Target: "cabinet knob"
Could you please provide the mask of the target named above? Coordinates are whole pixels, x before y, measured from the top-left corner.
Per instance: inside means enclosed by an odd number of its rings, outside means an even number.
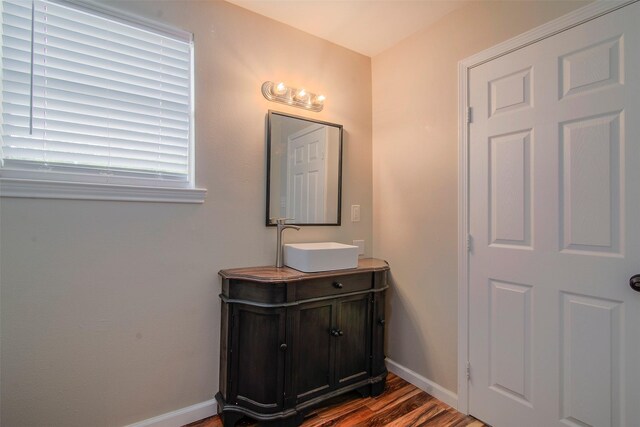
[[[339,282],[335,282],[334,281],[333,286],[338,289],[342,289],[343,288],[343,284]]]
[[[380,318],[378,321],[379,325],[383,326],[385,324],[385,320],[384,318]]]
[[[286,343],[284,343],[280,345],[281,352],[282,351],[286,351],[287,347],[288,347]]]
[[[337,337],[342,336],[344,335],[343,331],[340,330],[336,328],[334,328],[329,331],[329,332],[331,336]]]

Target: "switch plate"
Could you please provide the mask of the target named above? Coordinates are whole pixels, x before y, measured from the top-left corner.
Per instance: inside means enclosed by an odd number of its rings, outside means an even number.
[[[363,240],[353,240],[352,243],[354,246],[358,246],[358,255],[364,255],[365,253],[365,241]]]
[[[354,222],[359,222],[360,220],[360,205],[352,205],[351,208],[351,221]]]

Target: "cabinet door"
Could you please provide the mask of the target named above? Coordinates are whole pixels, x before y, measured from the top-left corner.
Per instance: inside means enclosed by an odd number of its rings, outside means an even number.
[[[331,331],[335,317],[335,300],[303,304],[296,310],[297,342],[293,345],[296,350],[294,355],[296,368],[294,374],[293,382],[295,389],[296,401],[300,403],[313,398],[327,391],[331,386],[334,360],[333,345]]]
[[[370,373],[371,335],[370,294],[336,299],[337,311],[337,320],[335,325],[339,332],[339,336],[335,340],[336,345],[335,356],[335,375],[334,380],[335,387],[339,388],[364,379],[368,378]]]
[[[231,354],[230,403],[240,404],[249,409],[253,409],[261,413],[276,412],[282,408],[283,398],[285,348],[280,347],[285,343],[286,312],[284,308],[279,309],[254,307],[246,305],[236,304],[233,308],[232,327]]]

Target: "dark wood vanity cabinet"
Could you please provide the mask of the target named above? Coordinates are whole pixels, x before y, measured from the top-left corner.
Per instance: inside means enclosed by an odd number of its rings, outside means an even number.
[[[220,274],[223,280],[221,297],[222,302],[220,384],[220,391],[216,396],[220,413],[225,427],[234,425],[245,414],[267,425],[281,426],[300,425],[305,414],[328,398],[353,390],[364,396],[381,394],[387,373],[384,361],[384,301],[389,267],[384,261],[373,259],[362,259],[356,269],[316,273],[304,273],[288,268],[265,267],[222,270]]]

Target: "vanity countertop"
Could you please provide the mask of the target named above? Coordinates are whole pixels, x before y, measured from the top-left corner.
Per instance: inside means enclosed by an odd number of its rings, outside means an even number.
[[[250,267],[219,270],[219,275],[225,279],[231,279],[242,280],[265,283],[270,283],[293,282],[317,278],[321,278],[338,276],[368,272],[389,270],[389,266],[387,262],[383,260],[372,258],[363,258],[359,260],[357,268],[310,273],[303,272],[287,267],[278,268],[274,266]]]

